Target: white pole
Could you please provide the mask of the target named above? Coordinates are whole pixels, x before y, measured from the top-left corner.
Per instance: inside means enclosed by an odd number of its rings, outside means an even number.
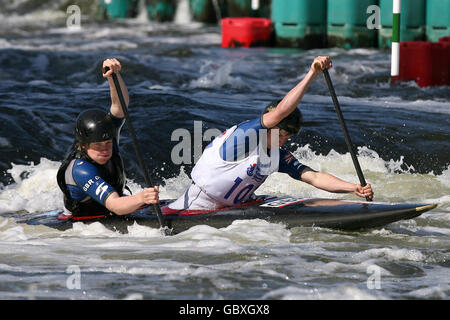
[[[218,1],[219,0],[212,0],[213,5],[216,15],[217,20],[219,25],[221,25],[221,21],[222,19],[220,7]]]
[[[251,6],[252,10],[257,10],[259,9],[260,1],[258,0],[252,0],[251,2]]]
[[[392,42],[391,71],[391,76],[399,76],[400,52],[400,24],[401,4],[401,0],[393,0],[393,17],[392,38]]]

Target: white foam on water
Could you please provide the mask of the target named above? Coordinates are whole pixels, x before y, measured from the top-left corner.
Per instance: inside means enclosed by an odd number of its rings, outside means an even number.
[[[289,243],[291,232],[286,229],[284,225],[271,223],[260,219],[256,219],[252,220],[237,220],[227,227],[220,230],[228,234],[232,237],[233,241],[249,244],[257,243],[260,244],[268,244],[272,243],[274,244]]]
[[[398,97],[386,96],[388,97],[371,97],[369,101],[366,97],[359,98],[340,95],[339,98],[339,102],[342,106],[369,107],[373,107],[391,109],[399,109],[435,113],[446,114],[446,115],[450,114],[449,101],[424,100],[406,101]],[[310,103],[331,104],[330,97],[311,94],[306,94],[302,100],[305,103]],[[345,77],[343,74],[341,77]]]
[[[421,261],[425,261],[426,257],[423,253],[418,250],[414,249],[398,248],[374,248],[357,253],[353,257],[358,260],[365,260],[371,258],[382,258],[395,261],[414,261],[416,262]]]
[[[24,35],[29,33],[33,35],[40,32],[50,35],[65,37],[63,41],[54,41],[50,40],[40,41],[33,37],[25,37],[9,39],[0,39],[0,48],[16,49],[30,51],[74,52],[103,50],[108,49],[136,49],[140,46],[148,44],[153,46],[157,43],[164,44],[219,45],[221,40],[221,35],[215,32],[196,34],[197,30],[203,27],[202,23],[184,21],[180,24],[164,23],[154,23],[140,17],[121,20],[121,24],[113,26],[82,21],[80,26],[76,28],[70,28],[66,27],[67,14],[62,11],[43,10],[24,15],[0,15],[0,26],[10,27],[33,26],[32,32],[27,29],[19,31]],[[177,28],[184,32],[183,36],[177,35]],[[194,34],[185,34],[186,31],[192,31]],[[173,35],[167,34],[169,29]],[[40,30],[38,28],[48,28]]]
[[[422,233],[426,235],[444,235],[448,237],[450,237],[450,229],[446,228],[435,227],[429,226],[425,226],[420,228]],[[447,220],[450,220],[450,215],[448,215],[446,216]]]
[[[434,199],[441,199],[444,206],[449,206],[447,199],[449,189],[446,184],[445,175],[449,175],[447,170],[440,176],[433,173],[421,174],[414,173],[414,167],[404,163],[404,158],[384,160],[374,151],[366,147],[358,148],[358,159],[367,181],[371,184],[375,194],[375,201],[397,201],[401,202]],[[308,145],[304,145],[292,153],[304,164],[309,166],[315,170],[327,172],[349,182],[359,183],[350,154],[341,154],[331,150],[327,155],[317,154]],[[283,173],[276,173],[271,175],[257,191],[258,194],[292,195],[292,196],[307,197],[346,198],[355,200],[361,199],[353,195],[329,193],[315,188],[309,185],[293,179]]]
[[[450,167],[448,168],[442,172],[443,173],[436,178],[441,182],[441,184],[445,187],[446,187],[450,189]],[[446,197],[450,197],[450,193],[449,195]]]
[[[289,286],[281,289],[274,290],[264,295],[262,299],[300,300],[366,300],[389,299],[380,293],[374,293],[364,290],[362,290],[354,286],[340,286],[335,289],[309,288],[305,288],[293,286]]]
[[[48,9],[33,11],[28,14],[20,15],[13,13],[5,15],[0,13],[0,26],[7,28],[9,28],[12,26],[47,26],[51,22],[60,21],[58,20],[65,21],[67,15],[62,11]]]
[[[179,174],[175,177],[163,179],[164,181],[164,185],[160,187],[160,193],[161,199],[176,199],[184,193],[191,184],[192,182],[189,175],[185,171],[184,167],[181,165]]]
[[[379,265],[384,286],[397,277],[383,263],[417,264],[438,263],[445,260],[445,253],[431,253],[420,248],[430,246],[439,247],[443,237],[448,237],[449,202],[446,181],[447,169],[442,175],[428,174],[416,174],[403,160],[383,159],[373,150],[363,148],[359,150],[361,164],[374,188],[377,201],[398,199],[403,202],[408,200],[441,199],[440,208],[431,214],[433,224],[424,226],[402,222],[392,228],[370,231],[359,236],[373,238],[377,241],[399,244],[364,247],[363,243],[355,244],[356,235],[313,228],[286,229],[282,224],[269,223],[263,220],[238,220],[224,228],[215,228],[204,225],[198,225],[171,237],[163,236],[159,230],[135,223],[128,227],[128,234],[110,230],[98,222],[90,224],[74,223],[71,229],[64,231],[56,231],[47,227],[16,224],[13,219],[0,218],[0,240],[4,243],[1,247],[13,245],[25,252],[23,257],[19,255],[11,258],[13,262],[3,261],[9,266],[34,256],[35,248],[39,248],[39,259],[55,261],[64,269],[69,265],[81,265],[84,278],[90,274],[104,274],[105,279],[118,272],[124,276],[146,275],[162,277],[167,281],[185,281],[193,277],[211,282],[213,292],[206,296],[219,295],[226,290],[237,290],[244,285],[235,279],[252,274],[246,281],[253,281],[266,289],[258,298],[277,299],[388,299],[381,290],[365,290],[368,266]],[[39,164],[13,165],[9,171],[15,182],[0,189],[0,208],[6,212],[39,212],[62,208],[62,196],[56,183],[56,172],[61,163],[42,158]],[[298,147],[294,153],[304,163],[316,169],[326,170],[345,179],[356,179],[350,155],[333,152],[327,155],[317,154],[308,146]],[[263,184],[259,193],[297,196],[302,197],[339,197],[360,199],[352,195],[334,195],[315,189],[284,174],[274,174]],[[333,281],[361,281],[363,288],[343,284],[332,289],[326,286],[314,288],[293,285],[267,291],[269,285],[265,277],[281,283],[325,276]],[[171,199],[179,197],[191,183],[190,175],[181,167],[179,174],[165,180],[161,190],[161,199]],[[414,290],[409,295],[413,297],[444,297],[445,287]],[[133,181],[127,181],[134,194],[143,188]],[[396,228],[406,228],[410,236],[395,232]],[[36,269],[31,266],[22,271],[33,273]],[[210,265],[206,256],[218,260]],[[223,260],[228,256],[232,257],[231,262]],[[405,243],[414,247],[402,247]],[[345,254],[337,254],[345,248]],[[400,190],[395,184],[403,185]]]
[[[156,84],[157,85],[153,85],[149,86],[150,91],[151,90],[160,91],[171,91],[175,89],[173,88],[168,86],[164,86]]]
[[[236,77],[231,75],[233,67],[233,62],[226,62],[221,65],[217,65],[217,63],[212,61],[208,61],[201,67],[200,73],[206,73],[199,78],[200,79],[192,80],[189,85],[189,88],[193,89],[198,88],[209,88],[222,87],[226,85],[235,88],[243,88],[247,87],[247,86],[240,77]]]
[[[77,222],[73,224],[72,228],[65,231],[62,236],[67,237],[79,237],[83,238],[85,237],[90,238],[95,237],[104,238],[113,237],[117,237],[118,233],[107,228],[99,222],[89,223],[91,224],[85,224],[81,222]]]
[[[414,173],[414,168],[404,163],[404,158],[384,160],[374,151],[364,146],[358,150],[358,158],[367,181],[371,184],[375,193],[375,201],[400,202],[436,202],[440,204],[438,209],[446,211],[450,207],[449,182],[450,169],[448,167],[440,176],[433,173],[423,174]],[[39,164],[20,165],[14,164],[7,171],[12,177],[15,182],[0,189],[0,213],[13,212],[42,212],[63,208],[62,193],[59,189],[56,182],[56,174],[61,162],[42,158]],[[352,160],[349,153],[343,154],[338,153],[333,150],[327,155],[317,154],[307,145],[297,148],[293,153],[300,161],[316,170],[328,172],[340,178],[354,183],[358,183]],[[300,181],[292,179],[288,175],[280,173],[273,173],[257,191],[257,194],[284,195],[296,196],[306,198],[313,197],[342,198],[356,200],[361,199],[351,194],[335,194],[320,190]],[[165,179],[163,184],[160,188],[160,199],[175,199],[182,195],[191,183],[190,175],[184,171],[184,167],[180,167],[180,173],[174,177]],[[130,180],[126,182],[134,194],[141,191],[143,187]]]
[[[259,219],[251,220],[235,220],[229,226],[219,229],[204,225],[195,226],[175,236],[178,240],[186,240],[191,242],[192,246],[186,246],[186,249],[202,247],[210,247],[214,253],[218,250],[239,251],[243,246],[254,245],[285,244],[290,242],[290,237],[291,233],[281,224],[275,224]]]
[[[447,283],[442,283],[441,285],[417,289],[412,291],[408,293],[408,295],[417,299],[441,299],[443,300],[448,299],[448,293],[450,290],[450,285]]]
[[[15,227],[10,227],[3,230],[0,229],[0,240],[6,242],[12,242],[23,241],[28,240],[28,236],[26,235],[22,226],[13,226]]]
[[[145,239],[152,238],[160,238],[162,237],[162,233],[159,229],[142,226],[135,222],[132,226],[128,226],[127,228],[128,234],[124,237],[135,238],[147,238]]]
[[[218,229],[210,226],[199,224],[187,230],[169,237],[164,236],[159,229],[152,228],[135,223],[128,227],[128,234],[121,234],[107,229],[94,223],[93,225],[75,224],[72,230],[65,231],[64,236],[99,237],[112,237],[116,238],[114,242],[106,246],[118,248],[128,246],[127,242],[123,242],[120,240],[135,240],[142,244],[144,243],[151,244],[154,250],[174,251],[183,250],[183,252],[194,252],[206,254],[223,254],[229,252],[237,253],[246,251],[249,246],[259,245],[288,244],[290,240],[291,233],[282,224],[273,224],[263,220],[257,219],[253,220],[236,220],[227,227]]]
[[[0,137],[0,147],[5,147],[3,148],[10,147],[11,145],[10,140],[4,137]]]
[[[0,213],[24,211],[31,212],[41,212],[55,209],[62,208],[62,193],[57,186],[56,179],[56,174],[60,164],[59,162],[41,158],[40,164],[20,165],[12,164],[12,168],[6,171],[13,177],[14,183],[0,189]]]

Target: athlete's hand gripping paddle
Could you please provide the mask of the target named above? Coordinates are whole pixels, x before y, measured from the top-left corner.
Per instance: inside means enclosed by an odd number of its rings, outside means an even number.
[[[138,158],[139,165],[143,173],[144,178],[146,187],[154,186],[148,174],[148,172],[139,147],[138,143],[126,105],[122,92],[120,84],[116,73],[112,73],[113,80],[120,102],[125,118],[133,144],[137,158]],[[166,226],[162,213],[158,204],[154,204],[153,206],[160,224],[161,229],[164,233],[165,236],[170,234],[169,230]],[[105,67],[102,73],[106,73],[109,69],[109,67]]]
[[[359,163],[354,151],[352,143],[345,123],[335,91],[328,71],[327,69],[322,70],[327,84],[338,116],[344,135],[346,143],[359,178],[361,186],[365,187],[366,182]],[[367,201],[373,201],[369,197],[365,197]]]

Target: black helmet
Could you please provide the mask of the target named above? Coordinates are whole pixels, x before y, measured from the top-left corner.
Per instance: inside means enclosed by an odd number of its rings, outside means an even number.
[[[90,109],[80,113],[76,121],[75,131],[75,135],[76,141],[84,143],[100,142],[116,138],[116,128],[113,121],[111,117],[108,113],[101,109]]]
[[[278,123],[277,127],[281,129],[285,130],[291,134],[296,135],[299,133],[303,123],[303,119],[301,111],[297,108],[295,108],[295,110],[285,118],[283,120]],[[265,108],[264,113],[264,114],[269,112],[275,109],[282,100],[277,100],[279,101],[273,101]]]

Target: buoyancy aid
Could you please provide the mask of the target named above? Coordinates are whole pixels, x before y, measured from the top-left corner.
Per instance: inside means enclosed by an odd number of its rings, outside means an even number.
[[[126,178],[123,166],[123,161],[119,153],[116,144],[113,148],[113,153],[111,158],[105,165],[101,165],[95,162],[83,151],[78,151],[74,143],[63,161],[57,173],[57,183],[64,195],[64,205],[66,209],[72,213],[73,217],[96,217],[94,218],[104,217],[112,214],[107,208],[90,197],[89,198],[78,201],[72,198],[67,186],[66,175],[66,171],[73,160],[82,159],[94,165],[99,171],[101,177],[106,181],[113,186],[120,196],[122,196],[125,186]]]
[[[279,165],[279,153],[277,148],[273,153],[275,160],[266,156],[262,162],[263,158],[259,146],[252,150],[243,159],[235,161],[227,161],[221,158],[220,153],[220,148],[238,127],[234,126],[218,137],[213,140],[205,150],[193,169],[191,175],[193,182],[207,195],[223,206],[231,206],[248,201],[255,191],[266,179],[272,173],[278,171]]]

